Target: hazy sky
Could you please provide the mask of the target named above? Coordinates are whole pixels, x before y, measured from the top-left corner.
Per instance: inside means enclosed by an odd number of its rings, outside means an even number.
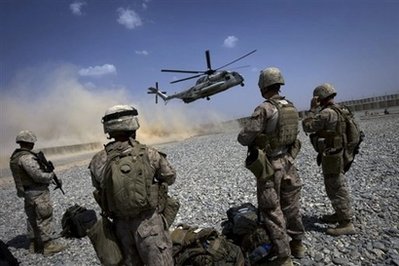
[[[0,88],[2,92],[1,110],[2,130],[11,124],[7,120],[18,112],[18,117],[23,117],[39,104],[41,110],[51,113],[54,108],[62,119],[72,108],[78,116],[92,115],[98,124],[107,104],[123,102],[137,105],[148,115],[155,110],[166,116],[161,119],[167,120],[177,112],[189,114],[194,119],[206,115],[205,111],[216,113],[228,119],[248,116],[262,100],[257,85],[259,70],[271,66],[277,66],[282,70],[286,83],[281,92],[297,105],[298,109],[307,109],[314,87],[324,82],[333,83],[338,91],[338,100],[347,100],[395,93],[399,93],[399,0],[303,0],[143,0],[138,1],[118,0],[81,0],[77,1],[49,0],[0,0]],[[256,53],[231,66],[232,68],[246,65],[250,67],[237,69],[245,78],[245,87],[238,86],[214,96],[208,101],[202,99],[187,105],[178,100],[172,100],[166,106],[162,103],[155,107],[153,96],[146,93],[147,88],[158,81],[161,87],[170,94],[188,88],[194,84],[195,80],[172,84],[168,82],[188,76],[186,74],[160,72],[164,68],[198,70],[206,70],[205,49],[210,50],[213,69],[221,66],[256,48]]]

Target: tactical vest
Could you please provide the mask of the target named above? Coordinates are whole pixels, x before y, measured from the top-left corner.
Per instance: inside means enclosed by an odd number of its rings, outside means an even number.
[[[278,113],[278,119],[275,130],[271,133],[265,132],[256,138],[255,143],[259,148],[265,149],[266,153],[269,153],[278,148],[291,146],[297,138],[298,130],[298,126],[299,116],[297,110],[291,102],[287,100],[283,99],[276,100],[274,99],[268,99],[267,101],[274,105],[277,109]]]
[[[154,182],[154,176],[155,172],[151,166],[147,147],[137,142],[133,142],[131,146],[124,143],[113,143],[109,144],[105,147],[107,154],[107,161],[104,170],[104,174],[102,181],[101,206],[106,215],[113,217],[134,217],[146,210],[154,209],[158,206],[159,188],[159,184]]]
[[[10,159],[10,167],[16,186],[23,191],[23,187],[35,186],[35,182],[26,172],[19,164],[19,161],[22,156],[27,155],[32,155],[36,156],[37,155],[33,152],[29,150],[25,149],[16,149],[13,153]]]
[[[346,146],[347,141],[345,131],[346,133],[346,124],[344,116],[341,114],[340,109],[341,108],[336,105],[331,105],[326,108],[329,108],[333,110],[337,113],[338,117],[335,130],[321,130],[315,133],[318,139],[323,138],[325,139],[323,144],[325,144],[323,148],[318,147],[318,152],[322,152],[326,149],[334,149],[336,150],[341,149]]]

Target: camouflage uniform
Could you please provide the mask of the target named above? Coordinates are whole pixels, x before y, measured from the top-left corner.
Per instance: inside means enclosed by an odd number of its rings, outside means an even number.
[[[326,146],[323,148],[324,152],[320,152],[318,157],[321,162],[326,192],[331,202],[337,216],[337,221],[350,221],[353,215],[353,211],[350,202],[350,195],[347,182],[344,176],[344,168],[342,147],[335,147],[327,143]],[[330,107],[331,105],[324,108],[319,113],[309,112],[308,116],[302,121],[304,131],[310,133],[316,133],[316,136],[323,138],[323,133],[328,132],[333,133],[338,131],[339,116],[337,112]],[[314,142],[315,142],[319,142],[315,138]],[[317,143],[313,145],[318,145]]]
[[[44,243],[52,240],[53,228],[52,222],[53,218],[53,210],[48,187],[54,176],[54,173],[47,173],[42,170],[37,160],[36,154],[27,149],[16,149],[11,157],[10,166],[14,179],[18,196],[24,198],[24,206],[28,219],[28,234],[32,241],[35,239]]]
[[[267,152],[267,156],[275,172],[273,177],[265,181],[257,179],[257,191],[258,207],[271,239],[276,249],[278,257],[289,257],[291,252],[288,235],[297,240],[302,240],[304,233],[304,229],[299,208],[300,208],[300,194],[302,183],[294,165],[294,159],[289,152],[291,147],[282,146],[277,148],[272,151]],[[276,106],[267,100],[256,108],[249,121],[239,134],[238,139],[239,143],[245,146],[251,146],[259,134],[263,133],[267,134],[276,131],[279,114]],[[277,95],[270,98],[277,101],[284,100],[284,97]]]
[[[114,220],[116,228],[116,234],[122,250],[124,258],[124,265],[173,265],[172,248],[172,244],[167,225],[159,211],[156,209],[143,212],[136,217],[115,217]],[[173,184],[176,176],[176,172],[166,159],[166,156],[152,147],[148,147],[148,153],[155,177],[161,182],[165,182],[169,185]],[[91,173],[93,186],[96,188],[95,194],[101,191],[104,167],[107,159],[107,155],[105,149],[96,154],[91,161],[89,166]],[[137,142],[133,140],[124,142],[114,142],[107,145],[124,145],[128,149]]]

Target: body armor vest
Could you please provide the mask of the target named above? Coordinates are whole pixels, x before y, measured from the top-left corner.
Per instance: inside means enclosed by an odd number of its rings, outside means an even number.
[[[21,188],[26,187],[32,186],[36,184],[35,182],[26,172],[19,164],[19,160],[22,156],[27,155],[32,155],[36,156],[37,155],[33,152],[29,150],[25,149],[16,149],[13,153],[11,157],[10,163],[10,167],[17,187]]]
[[[330,105],[332,106],[326,107],[333,110],[337,113],[338,117],[338,118],[335,130],[321,130],[315,133],[318,137],[319,138],[323,138],[325,139],[324,144],[326,149],[336,149],[336,150],[340,149],[344,147],[346,142],[346,127],[345,118],[340,114],[339,110],[337,110],[339,107],[335,105]]]
[[[261,148],[265,149],[266,153],[272,153],[276,149],[288,147],[294,143],[297,138],[298,130],[298,125],[299,117],[298,113],[296,109],[292,103],[284,99],[275,100],[275,99],[266,100],[274,105],[277,109],[278,113],[277,124],[276,122],[275,130],[271,132],[265,132],[258,137],[255,141],[256,145]]]

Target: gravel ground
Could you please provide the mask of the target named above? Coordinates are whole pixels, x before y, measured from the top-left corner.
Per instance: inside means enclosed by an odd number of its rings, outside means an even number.
[[[397,132],[399,116],[383,116],[376,119],[360,120],[361,125],[365,132],[366,138],[352,168],[346,175],[351,189],[356,218],[355,223],[359,234],[351,236],[332,237],[325,234],[326,225],[318,223],[318,216],[332,211],[329,201],[325,193],[321,171],[315,164],[315,153],[312,149],[306,136],[301,132],[300,137],[303,142],[303,147],[297,161],[297,167],[304,182],[302,197],[302,211],[306,232],[305,243],[308,249],[306,257],[294,262],[298,265],[399,265],[399,198],[398,194],[399,188],[399,137]],[[168,159],[177,170],[178,176],[175,184],[170,187],[170,193],[179,198],[182,206],[174,223],[185,223],[202,227],[216,227],[219,231],[221,221],[226,218],[225,212],[229,207],[247,202],[251,202],[256,205],[256,190],[254,177],[244,168],[243,163],[247,150],[236,142],[237,131],[231,132],[196,137],[177,142],[156,146],[168,155]],[[3,182],[0,191],[0,196],[3,206],[0,210],[0,238],[11,246],[10,250],[23,265],[100,265],[88,239],[59,239],[69,245],[65,252],[49,257],[28,253],[25,232],[25,215],[23,209],[23,202],[17,198],[14,186],[11,182]],[[92,190],[87,160],[55,170],[64,183],[65,197],[58,191],[52,192],[56,226],[60,231],[60,221],[64,210],[75,203],[99,211],[92,195]]]

